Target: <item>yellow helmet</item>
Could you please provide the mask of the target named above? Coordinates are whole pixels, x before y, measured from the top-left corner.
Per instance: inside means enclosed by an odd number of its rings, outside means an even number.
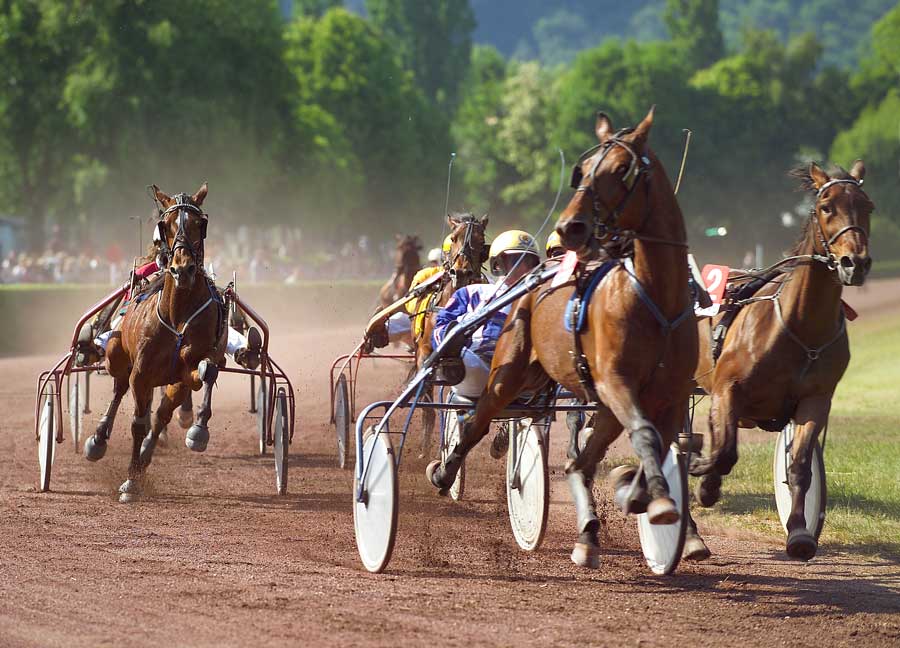
[[[565,249],[560,236],[559,233],[554,230],[548,237],[546,245],[546,253],[549,258],[551,258],[565,252]]]
[[[532,254],[539,258],[538,247],[534,238],[526,232],[519,230],[509,230],[497,236],[490,247],[489,258],[489,267],[492,273],[496,276],[502,274],[502,270],[499,264],[499,257],[506,253],[523,253]]]
[[[445,257],[449,255],[451,250],[452,244],[452,234],[448,234],[445,238],[442,245],[441,250]]]

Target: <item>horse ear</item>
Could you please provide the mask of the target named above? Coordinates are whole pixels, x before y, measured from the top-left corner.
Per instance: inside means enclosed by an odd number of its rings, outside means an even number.
[[[156,200],[166,208],[170,206],[172,202],[172,198],[166,194],[156,185],[152,183],[151,187],[153,191]]]
[[[193,203],[198,206],[202,205],[202,204],[208,193],[208,183],[204,182],[195,194],[191,198]]]
[[[866,170],[863,160],[857,159],[854,163],[850,171],[850,175],[859,182],[862,183],[864,179]]]
[[[650,107],[650,108],[646,116],[635,129],[632,140],[638,152],[643,153],[648,141],[651,128],[652,128],[655,111],[655,105]]]
[[[488,224],[489,220],[488,214],[484,214],[480,220],[481,225],[483,229],[486,229]]]
[[[451,214],[447,214],[447,220],[448,224],[451,228],[455,228],[458,224],[458,220],[454,218]]]
[[[831,179],[826,172],[822,169],[813,161],[810,163],[809,174],[811,180],[816,190],[818,190]]]
[[[601,111],[597,113],[597,117],[595,125],[595,130],[598,140],[601,144],[613,133],[613,126],[611,121],[607,114]]]

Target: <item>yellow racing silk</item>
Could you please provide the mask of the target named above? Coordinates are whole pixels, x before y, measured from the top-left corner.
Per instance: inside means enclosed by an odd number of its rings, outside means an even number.
[[[418,340],[424,333],[426,315],[437,293],[437,287],[441,284],[437,284],[435,290],[424,295],[418,299],[414,299],[406,304],[406,310],[413,319],[413,323],[414,339]],[[427,267],[418,271],[413,278],[410,287],[411,290],[443,270],[441,267]]]

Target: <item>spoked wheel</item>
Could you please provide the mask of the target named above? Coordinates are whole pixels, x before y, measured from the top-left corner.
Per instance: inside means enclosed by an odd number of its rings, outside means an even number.
[[[445,419],[443,441],[441,452],[441,457],[442,463],[446,461],[452,449],[456,447],[460,441],[459,417],[455,409],[444,413]],[[465,489],[466,467],[464,460],[459,469],[455,480],[449,490],[450,497],[455,501],[461,500],[464,494]]]
[[[339,467],[344,468],[348,467],[347,459],[348,453],[348,441],[351,422],[347,382],[345,374],[341,374],[338,378],[335,388],[333,416],[337,440],[338,456]]]
[[[384,570],[390,560],[396,536],[398,517],[398,502],[399,494],[395,459],[391,442],[387,434],[372,434],[363,442],[363,453],[357,457],[353,486],[353,509],[355,536],[359,554],[366,569],[377,574]],[[362,501],[358,501],[360,461],[363,468]]]
[[[517,543],[523,550],[532,551],[540,546],[546,529],[549,506],[549,478],[546,448],[543,435],[539,426],[532,425],[522,426],[517,420],[509,423],[509,448],[507,452],[506,488],[509,515],[512,531]]]
[[[40,410],[38,456],[40,471],[40,492],[46,492],[50,490],[50,482],[53,462],[55,457],[57,414],[55,410],[56,402],[56,397],[54,393],[44,395]]]
[[[669,487],[670,495],[675,502],[680,515],[678,522],[666,525],[658,525],[650,524],[646,513],[637,516],[637,522],[640,542],[645,559],[651,570],[658,575],[668,575],[674,572],[680,561],[685,541],[689,511],[687,460],[685,454],[679,451],[676,445],[672,445],[662,464],[662,470]]]
[[[274,445],[273,450],[275,458],[276,485],[278,494],[283,495],[287,493],[290,434],[289,430],[287,398],[284,388],[279,388],[275,398],[275,408],[273,426]]]
[[[804,509],[807,529],[817,541],[824,525],[826,512],[827,496],[824,460],[822,450],[817,438],[812,449],[810,486],[806,494]],[[777,436],[773,467],[775,496],[777,511],[783,527],[787,533],[787,523],[792,507],[792,497],[787,477],[789,468],[792,462],[791,451],[796,425],[791,421]]]
[[[265,379],[261,377],[259,381],[256,404],[257,409],[256,412],[258,435],[258,449],[261,456],[266,454],[266,418],[268,415],[268,392]]]
[[[84,409],[85,397],[86,394],[85,385],[87,373],[79,373],[69,374],[67,381],[68,385],[68,409],[70,429],[74,445],[74,450],[77,454],[81,452],[81,434],[83,430]]]

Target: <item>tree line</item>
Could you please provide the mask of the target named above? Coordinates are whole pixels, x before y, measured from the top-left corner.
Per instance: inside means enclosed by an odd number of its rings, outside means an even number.
[[[36,243],[47,223],[58,223],[84,244],[133,231],[129,218],[146,216],[151,206],[142,189],[151,181],[171,191],[191,190],[208,178],[212,213],[229,227],[241,222],[299,224],[311,239],[332,242],[363,233],[384,237],[405,229],[436,237],[440,229],[448,160],[456,152],[450,207],[491,213],[493,223],[533,227],[543,218],[558,186],[560,148],[570,163],[592,143],[594,112],[603,108],[619,127],[634,124],[653,103],[659,107],[651,143],[672,177],[678,172],[685,127],[694,132],[681,201],[694,239],[708,226],[725,226],[735,235],[720,243],[737,255],[748,240],[783,240],[782,211],[804,209],[785,172],[808,159],[829,160],[848,167],[857,156],[868,163],[867,189],[878,206],[876,256],[900,256],[900,123],[900,3],[873,25],[861,53],[827,51],[813,31],[786,38],[783,31],[744,27],[737,44],[724,36],[718,0],[666,0],[657,13],[665,38],[641,41],[611,38],[580,51],[572,61],[507,57],[491,46],[473,45],[475,14],[469,0],[364,0],[364,15],[346,10],[339,0],[300,0],[288,18],[274,1],[235,3],[228,0],[91,0],[0,0],[0,195],[4,213],[24,218]]]

